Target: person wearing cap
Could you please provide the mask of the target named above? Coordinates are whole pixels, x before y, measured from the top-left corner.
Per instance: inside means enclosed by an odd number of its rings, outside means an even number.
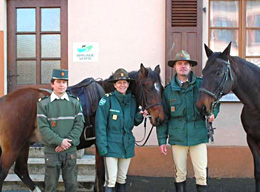
[[[167,154],[167,149],[166,144],[167,140],[171,146],[176,173],[175,184],[176,192],[186,192],[187,161],[188,152],[191,158],[196,180],[197,192],[206,192],[208,187],[207,186],[207,148],[206,144],[208,141],[207,129],[204,116],[200,114],[196,107],[196,104],[202,79],[195,76],[191,69],[197,65],[197,61],[191,60],[189,54],[183,50],[176,54],[175,59],[168,62],[168,66],[175,68],[176,73],[169,84],[165,88],[163,95],[163,104],[165,116],[166,118],[163,124],[157,127],[157,138],[161,153],[165,155]],[[219,111],[219,104],[209,118],[209,122],[213,122]]]
[[[77,176],[76,153],[76,147],[79,143],[79,139],[83,129],[84,123],[84,118],[79,100],[75,97],[66,93],[66,91],[68,84],[68,70],[54,69],[52,74],[51,85],[53,90],[50,96],[38,100],[37,107],[37,121],[39,130],[42,137],[42,141],[44,145],[45,161],[45,192],[52,192],[57,191],[58,180],[60,175],[60,171],[61,169],[66,192],[77,192]]]
[[[128,89],[130,82],[134,80],[129,77],[127,71],[121,68],[116,70],[109,82],[113,83],[115,89],[114,92],[108,93],[100,100],[96,115],[96,121],[95,125],[96,129],[96,145],[98,149],[99,155],[104,156],[105,170],[105,182],[104,187],[105,192],[125,192],[126,188],[126,177],[132,156],[134,157],[135,138],[132,132],[133,127],[139,125],[143,120],[143,111],[139,111],[134,97]]]

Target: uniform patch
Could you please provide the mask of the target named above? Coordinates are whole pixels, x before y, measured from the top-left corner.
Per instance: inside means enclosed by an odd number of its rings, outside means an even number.
[[[56,127],[56,122],[54,121],[52,121],[51,124],[52,127]]]
[[[113,115],[112,118],[113,120],[117,120],[117,115]]]
[[[171,106],[171,112],[175,112],[175,106]]]
[[[100,106],[104,105],[106,103],[106,99],[102,98],[99,103]]]

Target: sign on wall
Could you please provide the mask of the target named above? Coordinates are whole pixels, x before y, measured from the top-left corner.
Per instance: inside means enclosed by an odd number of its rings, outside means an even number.
[[[98,61],[98,57],[99,49],[98,43],[86,42],[76,42],[78,43],[73,43],[73,62],[96,62]]]

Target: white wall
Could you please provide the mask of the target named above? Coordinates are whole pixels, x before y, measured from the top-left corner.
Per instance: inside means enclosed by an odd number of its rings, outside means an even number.
[[[90,0],[69,0],[68,11],[69,21],[68,25],[69,31],[69,58],[70,84],[74,84],[87,77],[102,78],[104,79],[108,77],[118,68],[124,68],[128,71],[139,70],[140,63],[153,68],[160,63],[162,74],[162,79],[164,79],[165,64],[164,66],[165,52],[165,1],[151,0],[100,0],[96,1]],[[97,42],[99,45],[99,61],[90,63],[89,62],[79,63],[73,62],[73,42]]]

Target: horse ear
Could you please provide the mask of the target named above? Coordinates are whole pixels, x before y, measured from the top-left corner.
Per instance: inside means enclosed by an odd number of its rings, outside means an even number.
[[[232,41],[231,41],[226,48],[222,53],[222,55],[230,56],[228,55],[230,55],[231,45]]]
[[[157,65],[154,70],[156,72],[159,74],[160,74],[160,70],[161,72],[160,68],[160,67],[161,66]]]
[[[145,76],[143,77],[147,76],[148,72],[147,70],[141,62],[140,67],[140,69],[142,76]]]
[[[213,52],[205,43],[204,45],[205,51],[208,58],[213,54]]]

